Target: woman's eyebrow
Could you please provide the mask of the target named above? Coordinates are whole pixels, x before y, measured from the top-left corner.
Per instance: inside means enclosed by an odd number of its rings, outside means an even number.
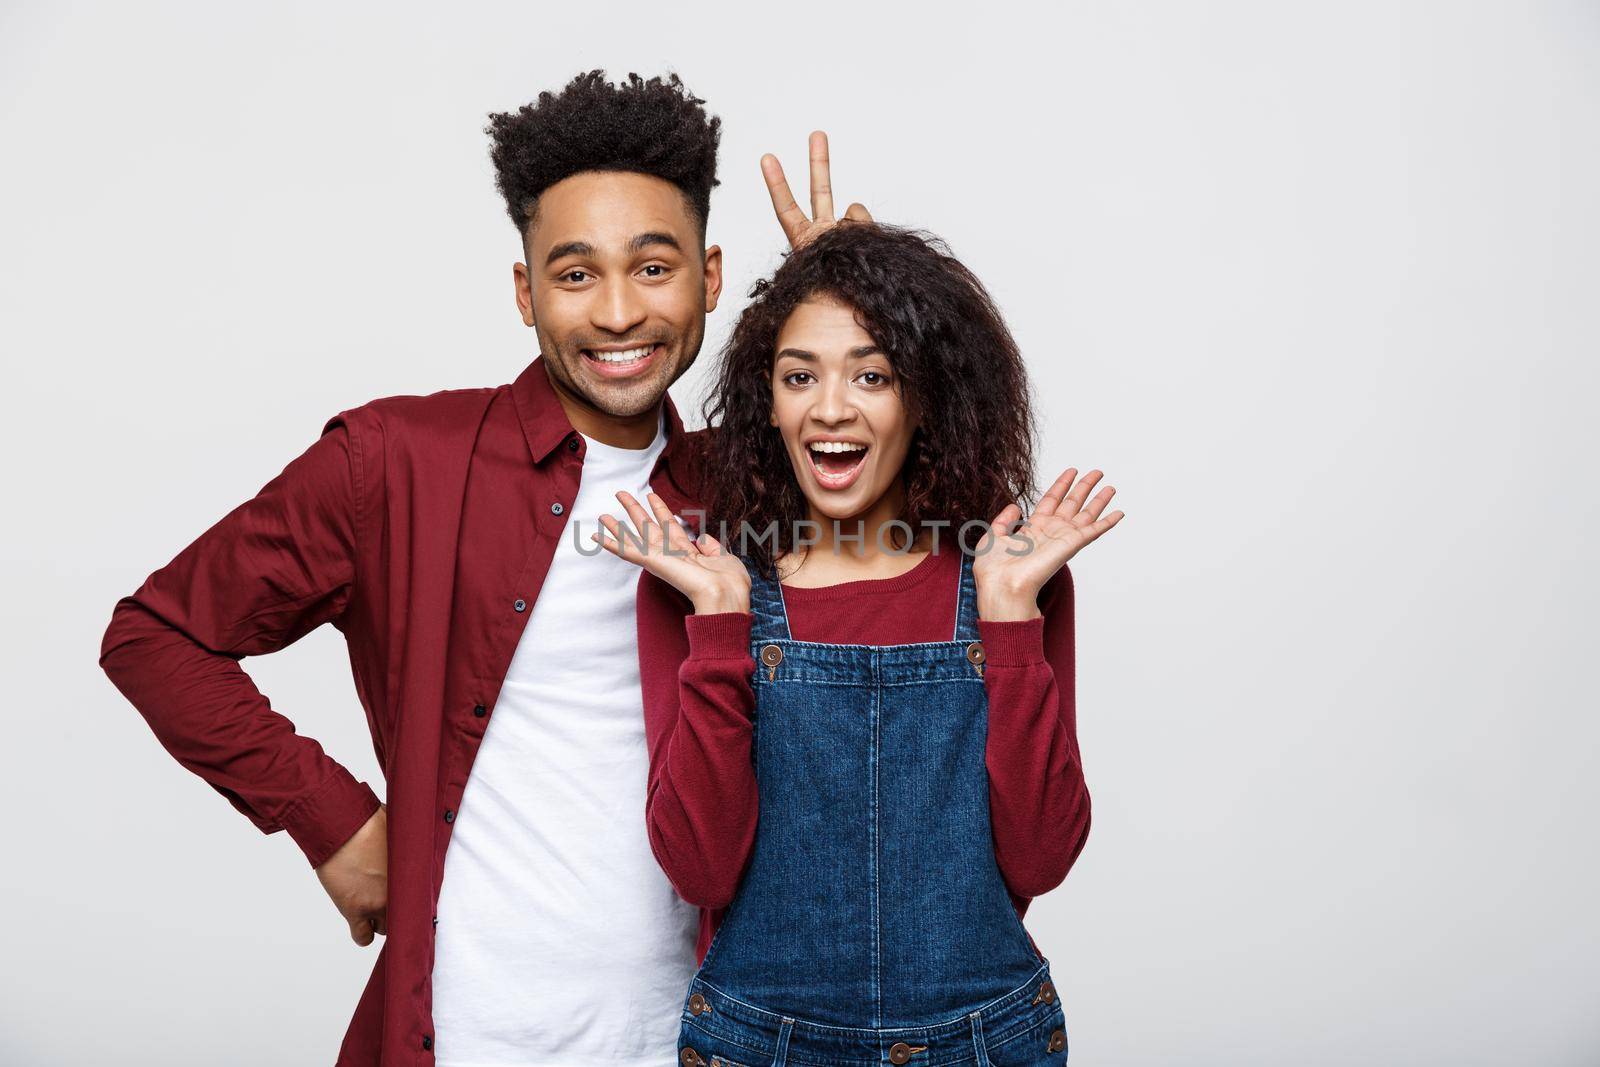
[[[792,357],[803,361],[814,362],[819,358],[810,351],[791,347],[778,351],[776,358]],[[852,348],[847,354],[847,358],[864,358],[872,355],[881,354],[881,349],[874,345],[865,345]]]

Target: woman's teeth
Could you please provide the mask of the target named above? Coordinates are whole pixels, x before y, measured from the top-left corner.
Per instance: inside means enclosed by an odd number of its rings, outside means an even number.
[[[862,444],[847,442],[815,442],[807,447],[814,471],[821,483],[827,488],[840,489],[851,483],[863,464],[867,446]]]

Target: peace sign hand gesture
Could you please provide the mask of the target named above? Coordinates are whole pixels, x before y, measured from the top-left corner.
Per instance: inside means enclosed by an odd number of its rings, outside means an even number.
[[[696,614],[750,611],[750,581],[748,571],[738,557],[723,550],[719,542],[708,533],[692,539],[663,500],[653,492],[647,494],[654,517],[644,509],[632,495],[622,490],[615,494],[639,531],[627,530],[608,513],[598,519],[610,537],[592,533],[591,539],[621,558],[641,567],[672,585],[692,601]]]
[[[1039,617],[1037,597],[1044,584],[1082,548],[1113,527],[1125,514],[1120,510],[1100,516],[1116,490],[1107,484],[1085,507],[1085,498],[1103,473],[1094,469],[1073,487],[1077,468],[1068,468],[1045,493],[1031,515],[1014,532],[1008,533],[1023,513],[1016,503],[1009,504],[996,517],[975,550],[973,573],[977,589],[980,619],[991,621],[1015,621]]]
[[[768,152],[761,157],[761,166],[776,215],[792,248],[797,249],[823,231],[845,220],[868,222],[874,221],[861,203],[852,203],[845,212],[844,220],[836,220],[834,215],[827,136],[822,130],[811,132],[809,140],[810,186],[812,217],[808,219],[795,200],[776,156]]]

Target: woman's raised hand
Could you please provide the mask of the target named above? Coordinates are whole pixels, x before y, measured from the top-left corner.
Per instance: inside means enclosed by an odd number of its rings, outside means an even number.
[[[596,531],[590,538],[621,558],[640,566],[672,585],[691,600],[696,614],[750,611],[750,579],[741,559],[723,550],[719,542],[708,533],[692,539],[659,495],[648,492],[649,512],[630,494],[621,490],[616,495],[637,529],[628,531],[608,513],[598,518],[609,538]]]
[[[1012,530],[1022,515],[1021,507],[1012,502],[995,517],[988,531],[975,549],[973,573],[978,595],[980,618],[990,621],[1012,621],[1038,617],[1037,597],[1044,584],[1079,551],[1115,525],[1125,514],[1120,510],[1100,516],[1116,490],[1107,484],[1086,504],[1087,495],[1103,473],[1094,469],[1074,486],[1077,468],[1067,468],[1042,497],[1028,520]]]
[[[809,219],[796,202],[777,157],[771,153],[763,154],[760,163],[776,215],[792,248],[798,248],[821,232],[845,220],[868,222],[874,221],[861,203],[853,203],[848,207],[842,220],[835,218],[831,184],[829,152],[826,134],[819,130],[811,133],[809,141],[810,187],[812,215]]]

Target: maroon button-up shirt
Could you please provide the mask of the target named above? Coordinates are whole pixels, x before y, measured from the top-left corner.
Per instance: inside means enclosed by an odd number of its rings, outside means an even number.
[[[116,606],[99,662],[177,761],[207,781],[264,832],[288,831],[314,867],[322,863],[378,809],[378,797],[268,704],[238,660],[281,649],[326,622],[345,634],[358,693],[387,783],[389,869],[387,933],[339,1054],[340,1067],[432,1064],[431,986],[433,921],[451,823],[513,655],[576,497],[585,449],[557,397],[540,356],[508,386],[381,399],[341,413],[326,423],[322,436],[250,500],[228,514]],[[699,472],[707,432],[686,432],[670,397],[665,398],[667,442],[651,478],[651,486],[678,513],[699,508]]]

